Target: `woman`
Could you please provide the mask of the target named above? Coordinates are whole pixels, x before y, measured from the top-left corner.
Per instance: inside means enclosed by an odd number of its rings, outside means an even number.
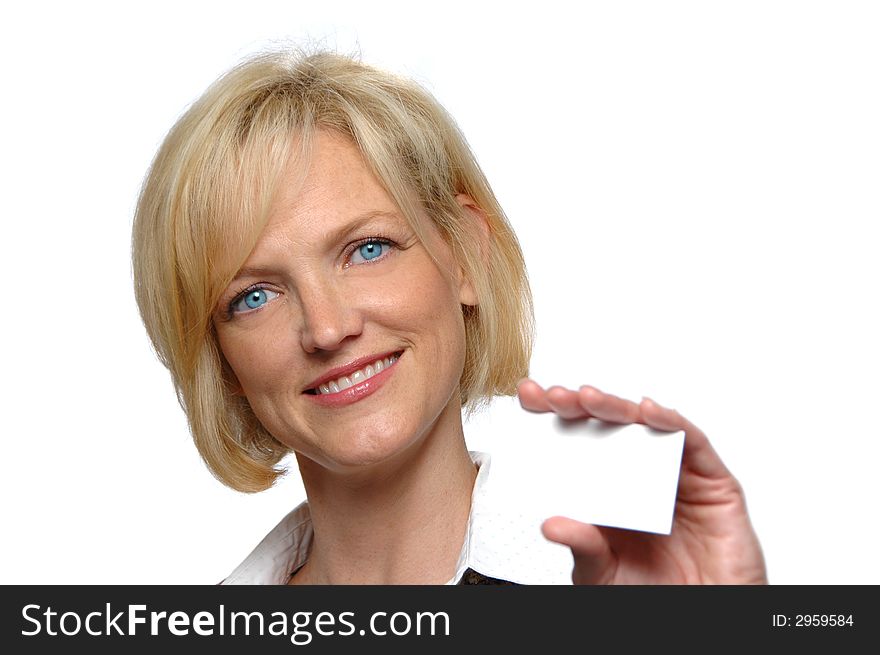
[[[587,387],[543,389],[526,377],[532,338],[531,300],[521,250],[498,203],[454,122],[428,93],[414,84],[334,54],[291,55],[280,53],[254,57],[222,77],[183,115],[162,144],[143,187],[134,226],[133,255],[137,299],[147,330],[163,363],[169,368],[199,451],[212,472],[224,483],[243,492],[265,490],[280,474],[277,463],[294,451],[307,496],[227,579],[226,583],[420,583],[557,581],[553,565],[531,571],[504,564],[517,558],[475,552],[474,543],[492,543],[491,530],[475,531],[488,457],[467,452],[461,411],[472,412],[494,395],[518,393],[525,410],[687,431],[673,533],[665,536],[601,528],[555,516],[543,524],[544,537],[571,549],[574,583],[695,582],[758,583],[767,580],[762,555],[747,515],[742,491],[700,431],[681,416],[646,399],[639,405]]]

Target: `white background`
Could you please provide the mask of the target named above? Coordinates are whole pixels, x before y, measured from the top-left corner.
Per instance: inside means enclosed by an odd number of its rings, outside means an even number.
[[[270,492],[249,497],[227,490],[212,478],[197,457],[166,372],[153,356],[133,302],[129,257],[130,228],[136,193],[158,144],[175,119],[219,74],[248,54],[282,40],[310,39],[347,52],[359,47],[365,61],[417,78],[431,90],[460,122],[522,241],[536,298],[538,336],[531,374],[541,384],[588,384],[636,399],[645,394],[676,408],[704,429],[744,488],[774,583],[879,583],[877,511],[880,261],[875,230],[880,213],[880,12],[873,2],[380,2],[275,2],[29,3],[5,11],[0,26],[2,160],[2,398],[2,583],[217,583],[303,495],[295,474]],[[468,434],[478,448],[504,437],[476,426]]]

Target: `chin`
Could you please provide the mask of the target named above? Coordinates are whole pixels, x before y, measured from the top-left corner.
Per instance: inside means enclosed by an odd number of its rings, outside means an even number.
[[[411,447],[417,439],[413,438],[414,431],[398,425],[392,429],[373,427],[359,431],[354,435],[337,435],[331,448],[326,443],[312,459],[325,468],[337,472],[347,472],[377,465],[390,460],[401,454]]]

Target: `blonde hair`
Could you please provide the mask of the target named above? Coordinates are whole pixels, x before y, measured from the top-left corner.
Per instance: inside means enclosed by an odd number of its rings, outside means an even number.
[[[521,248],[485,177],[455,122],[435,99],[415,82],[369,67],[352,58],[324,52],[312,54],[276,52],[251,57],[221,77],[180,118],[164,140],[150,168],[138,200],[133,231],[133,268],[136,298],[144,324],[160,360],[168,368],[197,447],[209,470],[223,483],[242,492],[268,489],[283,471],[276,465],[289,451],[260,425],[244,397],[234,393],[234,377],[220,350],[213,329],[212,314],[220,296],[249,255],[262,231],[281,171],[298,149],[306,157],[314,130],[324,127],[347,136],[359,147],[369,168],[394,200],[419,236],[425,238],[419,210],[432,220],[475,289],[477,306],[462,305],[466,336],[465,362],[459,385],[462,406],[468,417],[496,395],[514,395],[516,382],[527,374],[534,333],[532,299]],[[481,238],[480,228],[455,198],[462,193],[471,197],[488,222],[488,240]]]

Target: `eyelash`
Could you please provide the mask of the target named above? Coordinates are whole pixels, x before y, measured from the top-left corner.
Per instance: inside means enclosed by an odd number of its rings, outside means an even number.
[[[233,308],[242,298],[253,291],[265,289],[266,285],[263,283],[258,283],[249,285],[236,291],[229,303],[224,314],[226,320],[231,320],[237,315]],[[400,247],[395,241],[383,235],[377,234],[360,240],[349,246],[346,251],[345,256],[346,260],[363,245],[370,243],[378,243],[382,245],[388,245],[394,248]],[[378,257],[357,265],[359,266],[386,259],[389,253],[387,253]],[[249,311],[244,313],[250,313],[259,309]]]
[[[360,240],[349,247],[346,253],[346,259],[347,259],[362,246],[369,243],[378,243],[384,245],[389,245],[393,247],[397,247],[397,244],[391,239],[382,235],[374,235]],[[368,261],[363,264],[367,264],[385,259],[388,255],[387,252],[386,254]]]

